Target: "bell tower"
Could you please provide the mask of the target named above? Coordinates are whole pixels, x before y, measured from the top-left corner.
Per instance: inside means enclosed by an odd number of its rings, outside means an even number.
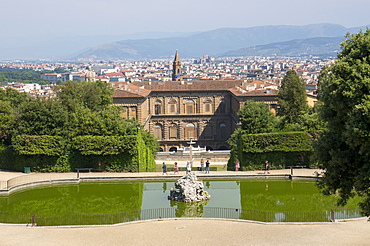
[[[173,81],[180,81],[181,79],[181,64],[180,60],[177,49],[176,52],[175,57],[173,63],[172,82]]]

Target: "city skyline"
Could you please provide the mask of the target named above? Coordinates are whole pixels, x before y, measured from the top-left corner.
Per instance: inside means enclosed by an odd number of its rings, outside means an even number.
[[[60,2],[41,0],[28,1],[24,0],[2,1],[2,13],[0,20],[3,24],[0,28],[0,39],[27,38],[37,40],[73,36],[114,35],[120,35],[147,32],[197,32],[229,27],[240,28],[268,25],[303,25],[321,23],[330,23],[342,25],[346,27],[356,27],[370,24],[370,17],[367,12],[370,7],[370,2],[365,0],[354,0],[350,4],[346,1],[321,1],[317,0],[307,1],[299,1],[283,0],[279,1],[265,0],[262,6],[260,2],[233,0],[228,1],[212,0],[195,1],[190,0],[183,4],[179,2],[166,0],[154,1],[143,0],[139,1],[127,1],[109,0],[104,2],[93,0],[68,0]]]

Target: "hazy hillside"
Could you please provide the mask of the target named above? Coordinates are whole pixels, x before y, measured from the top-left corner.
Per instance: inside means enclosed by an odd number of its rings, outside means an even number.
[[[205,54],[215,56],[223,54],[227,52],[249,47],[254,46],[300,39],[304,39],[316,37],[344,37],[347,32],[354,33],[367,28],[365,27],[346,28],[340,25],[332,24],[313,24],[315,25],[295,26],[259,26],[247,28],[224,28],[202,32],[192,33],[178,33],[158,32],[139,33],[120,35],[106,35],[62,37],[50,39],[44,39],[40,38],[36,39],[6,38],[0,39],[0,59],[89,59],[107,59],[114,60],[172,57],[176,49],[178,49],[182,58],[190,57],[195,58],[202,56]]]
[[[125,40],[113,43],[106,44],[95,47],[79,55],[75,58],[106,59],[136,59],[149,58],[172,57],[175,50],[179,50],[181,57],[198,57],[206,54],[214,56],[225,53],[231,50],[235,50],[252,46],[261,45],[277,42],[283,42],[298,39],[303,39],[315,37],[343,37],[350,30],[340,25],[332,24],[312,24],[314,25],[296,26],[264,26],[245,28],[224,28],[195,34],[187,37],[151,39]]]
[[[333,37],[335,38],[327,37],[317,37],[319,38],[297,39],[285,42],[271,43],[272,44],[253,46],[249,47],[227,52],[219,56],[221,57],[236,56],[272,56],[276,55],[297,56],[307,55],[328,56],[336,56],[340,48],[340,43],[344,41],[345,37]]]
[[[105,35],[61,37],[49,39],[34,39],[6,38],[0,39],[0,59],[65,59],[73,57],[94,47],[106,43],[110,43],[125,39],[164,38],[177,36],[179,37],[191,35],[195,33],[167,32],[147,32],[143,33],[137,33],[122,35]]]

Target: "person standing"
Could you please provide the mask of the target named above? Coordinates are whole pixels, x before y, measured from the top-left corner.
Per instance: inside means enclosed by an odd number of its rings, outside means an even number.
[[[166,174],[167,175],[168,175],[167,171],[167,167],[165,163],[166,162],[163,162],[162,167],[163,172],[162,175]]]
[[[269,165],[268,161],[265,161],[264,167],[265,167],[264,175],[265,174],[266,174],[267,171],[267,174],[271,174],[269,172]]]
[[[238,171],[240,167],[240,163],[239,160],[236,160],[235,167],[235,171]]]
[[[174,174],[178,173],[177,174],[179,173],[178,169],[178,165],[176,161],[174,164]]]
[[[203,157],[200,161],[201,168],[200,171],[203,172],[204,172],[204,162]]]
[[[206,164],[206,172],[204,173],[209,173],[210,169],[210,163],[208,159],[207,160],[205,164]]]

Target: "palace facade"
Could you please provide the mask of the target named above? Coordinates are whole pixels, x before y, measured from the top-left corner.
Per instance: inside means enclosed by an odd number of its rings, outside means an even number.
[[[125,107],[124,117],[135,118],[144,128],[152,133],[159,140],[161,151],[175,151],[188,146],[191,139],[198,146],[211,150],[222,150],[231,148],[226,141],[238,126],[238,120],[237,113],[247,99],[268,104],[273,112],[277,106],[277,85],[258,80],[207,80],[185,81],[181,79],[181,62],[176,51],[173,67],[172,81],[157,81],[121,82],[111,83],[114,88],[113,103],[117,106]]]

